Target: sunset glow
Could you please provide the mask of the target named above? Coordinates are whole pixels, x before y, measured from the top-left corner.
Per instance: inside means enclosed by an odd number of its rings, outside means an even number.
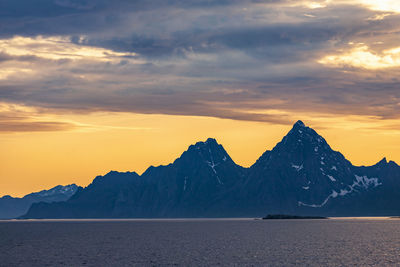
[[[49,1],[43,9],[35,7],[34,2],[26,2],[27,7],[15,15],[16,6],[11,5],[0,18],[0,165],[0,194],[18,196],[60,184],[76,183],[85,186],[95,177],[111,170],[144,172],[150,165],[169,164],[192,144],[213,137],[222,144],[236,162],[248,168],[265,150],[273,148],[299,118],[319,132],[335,150],[339,150],[356,165],[374,164],[383,157],[400,162],[400,46],[398,34],[400,27],[400,2],[395,0],[354,0],[350,1],[332,0],[327,1],[224,1],[217,3],[182,1],[123,3],[109,2],[81,5],[71,1]]]
[[[319,62],[323,64],[340,67],[351,67],[371,69],[378,69],[398,67],[400,66],[400,48],[394,48],[385,50],[380,54],[375,53],[370,51],[367,46],[360,46],[342,54],[337,55],[333,56],[327,56],[320,60]]]
[[[103,61],[108,61],[115,57],[130,56],[135,56],[135,53],[121,53],[106,49],[88,46],[81,41],[76,44],[72,43],[69,38],[60,36],[48,37],[39,36],[34,38],[26,37],[16,36],[10,39],[4,39],[0,40],[0,51],[11,56],[33,56],[41,58],[57,60],[64,59],[70,59],[74,60],[83,59],[89,59]]]
[[[400,5],[399,1],[395,0],[382,0],[378,1],[370,0],[359,0],[361,4],[365,5],[367,7],[377,11],[384,11],[400,13]]]

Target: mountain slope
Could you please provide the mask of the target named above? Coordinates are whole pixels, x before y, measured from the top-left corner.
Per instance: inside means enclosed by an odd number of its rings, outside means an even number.
[[[284,138],[270,151],[266,151],[249,170],[249,175],[241,193],[243,198],[251,201],[247,204],[257,211],[268,208],[272,212],[283,211],[293,213],[304,211],[313,213],[316,208],[318,213],[334,199],[372,188],[381,185],[378,178],[369,178],[361,172],[356,173],[355,168],[342,154],[331,149],[326,140],[299,120]]]
[[[88,187],[79,189],[70,199],[64,202],[48,203],[34,203],[29,210],[23,217],[28,218],[89,218],[124,217],[124,210],[120,208],[121,204],[125,202],[127,199],[131,202],[135,201],[134,189],[140,182],[140,176],[133,172],[120,173],[112,171],[104,176],[97,176]]]
[[[215,204],[216,200],[227,194],[235,184],[243,178],[245,169],[235,164],[222,146],[213,139],[209,138],[204,142],[199,142],[193,145],[171,164],[167,166],[153,167],[149,168],[142,176],[149,184],[148,190],[142,202],[150,202],[152,198],[157,200],[153,207],[156,214],[165,217],[179,217],[184,216],[197,217],[199,214],[211,216],[215,216],[224,212],[222,208]]]
[[[77,190],[78,186],[74,184],[70,184],[72,185],[62,186],[60,185],[55,187],[48,190],[43,190],[39,192],[33,193],[27,195],[22,198],[14,198],[10,196],[5,196],[0,199],[0,219],[15,218],[24,214],[27,212],[32,203],[43,202],[51,202],[64,201],[71,197]]]
[[[209,139],[204,142],[199,142],[193,145],[171,164],[166,166],[150,167],[140,177],[135,173],[125,173],[111,172],[103,177],[99,176],[86,188],[79,191],[70,199],[64,203],[42,203],[34,204],[24,218],[45,218],[49,217],[56,218],[103,218],[107,217],[118,218],[143,217],[182,217],[215,216],[224,212],[219,206],[214,204],[218,198],[227,193],[238,181],[244,177],[244,169],[234,163],[222,146],[217,143],[215,139]]]
[[[340,153],[332,149],[323,137],[299,120],[283,139],[271,151],[267,151],[249,168],[243,168],[234,163],[222,146],[212,139],[192,145],[174,162],[166,166],[150,167],[140,176],[135,173],[125,173],[111,172],[103,177],[99,176],[88,187],[81,189],[66,202],[33,204],[24,218],[129,218],[152,217],[239,217],[262,216],[268,213],[286,213],[299,215],[347,216],[400,215],[400,168],[395,162],[388,162],[384,159],[375,165],[367,167],[355,167]]]
[[[337,198],[326,206],[326,212],[332,216],[395,216],[400,214],[400,167],[392,161],[388,162],[384,159],[375,165],[367,167],[352,167],[357,181],[363,190],[353,186],[352,194],[347,195],[344,197]]]

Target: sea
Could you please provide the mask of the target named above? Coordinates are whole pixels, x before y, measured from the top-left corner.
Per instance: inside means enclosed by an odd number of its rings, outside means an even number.
[[[150,220],[145,219],[123,220],[34,220],[0,221],[0,266],[175,266],[400,266],[400,219],[384,218],[333,218],[322,220],[268,220],[246,219],[165,219]]]

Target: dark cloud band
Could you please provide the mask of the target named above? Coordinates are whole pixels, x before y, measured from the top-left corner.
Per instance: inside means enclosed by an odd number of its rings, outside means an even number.
[[[372,116],[382,119],[399,117],[400,91],[398,85],[399,67],[370,70],[348,65],[332,66],[318,62],[321,58],[350,51],[358,43],[364,44],[372,56],[384,56],[387,49],[397,48],[400,15],[391,14],[380,19],[371,19],[382,13],[356,4],[340,4],[311,9],[299,1],[179,1],[137,1],[43,0],[38,4],[33,1],[0,1],[0,39],[9,41],[15,36],[24,36],[33,40],[39,35],[44,39],[59,36],[67,37],[66,45],[88,49],[81,58],[45,58],[32,52],[41,45],[33,43],[25,47],[28,52],[17,54],[0,46],[0,101],[49,108],[55,113],[67,110],[74,112],[114,111],[153,114],[198,115],[240,120],[263,121],[284,124],[292,122],[292,118],[261,112],[265,110]],[[17,120],[3,125],[4,129],[67,129],[72,125],[46,122],[23,123]],[[92,49],[101,48],[104,57],[95,59],[91,55]],[[52,52],[61,54],[55,44]]]

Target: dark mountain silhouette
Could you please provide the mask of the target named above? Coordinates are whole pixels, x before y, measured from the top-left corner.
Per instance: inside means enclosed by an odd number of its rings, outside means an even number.
[[[167,166],[151,167],[141,176],[146,182],[147,188],[142,200],[146,203],[155,203],[147,210],[152,212],[147,216],[165,216],[169,217],[182,216],[196,217],[200,214],[206,214],[210,216],[224,213],[223,207],[218,204],[218,200],[225,197],[235,185],[244,178],[245,169],[235,164],[222,146],[217,143],[215,139],[210,138],[205,142],[199,142],[189,147],[174,163]]]
[[[33,205],[25,217],[40,217],[45,218],[50,216],[57,218],[101,218],[108,217],[115,218],[138,217],[197,217],[201,214],[213,216],[225,213],[216,202],[229,193],[236,183],[244,178],[245,169],[235,164],[222,146],[217,143],[215,139],[209,139],[204,142],[199,142],[193,145],[171,164],[166,166],[150,167],[140,176],[135,173],[121,173],[112,171],[104,176],[96,177],[88,187],[80,190],[66,202],[48,204],[40,203]]]
[[[32,203],[43,202],[51,202],[64,201],[70,198],[77,190],[78,186],[74,184],[70,184],[72,185],[62,186],[60,185],[55,187],[48,190],[43,190],[39,192],[29,194],[21,198],[15,198],[8,195],[0,198],[0,219],[5,219],[14,218],[25,214],[28,210]]]
[[[234,163],[222,146],[212,139],[194,144],[171,164],[166,166],[150,167],[140,176],[135,173],[127,173],[111,172],[104,176],[97,177],[88,187],[79,190],[66,202],[33,204],[23,218],[124,218],[147,217],[220,217],[261,216],[267,213],[281,214],[335,216],[349,216],[400,215],[400,168],[395,162],[388,162],[384,159],[375,165],[367,167],[357,167],[352,165],[342,154],[331,149],[326,140],[299,120],[284,138],[271,151],[267,151],[249,168],[243,168]]]
[[[288,213],[315,214],[334,214],[339,215],[343,213],[347,207],[339,207],[333,203],[339,203],[348,198],[353,199],[361,194],[366,195],[380,187],[387,176],[373,171],[374,167],[355,168],[341,153],[332,150],[324,138],[319,135],[312,129],[306,126],[299,120],[284,138],[276,145],[272,151],[266,151],[249,170],[249,174],[241,195],[243,199],[251,199],[250,207],[256,212],[262,209],[266,209],[270,212],[277,212],[284,211]],[[400,173],[400,168],[393,172]]]

